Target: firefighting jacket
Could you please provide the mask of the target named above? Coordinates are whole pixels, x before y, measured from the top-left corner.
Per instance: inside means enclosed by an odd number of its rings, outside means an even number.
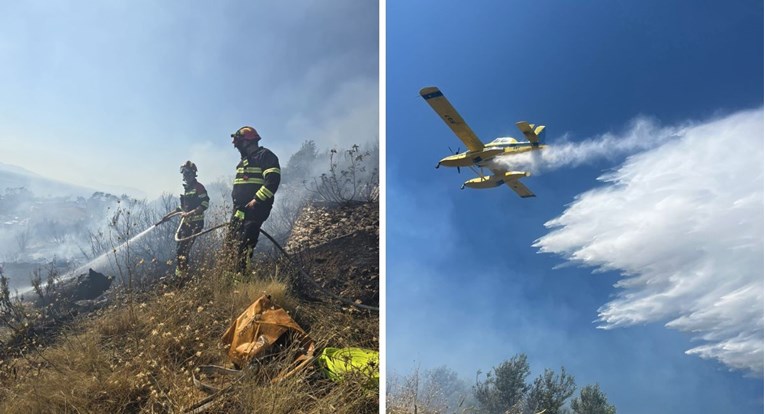
[[[241,160],[237,166],[235,179],[233,185],[232,198],[235,211],[235,216],[239,214],[238,218],[243,219],[245,205],[254,198],[257,200],[255,209],[259,206],[270,209],[274,201],[274,195],[278,188],[280,181],[280,168],[277,156],[265,147],[258,147],[253,153]]]
[[[197,221],[204,220],[204,212],[209,206],[209,197],[205,188],[201,183],[197,182],[192,185],[184,184],[185,193],[180,196],[181,206],[179,207],[180,211],[187,212],[194,210],[201,206],[201,212],[190,216],[185,219],[187,221]]]

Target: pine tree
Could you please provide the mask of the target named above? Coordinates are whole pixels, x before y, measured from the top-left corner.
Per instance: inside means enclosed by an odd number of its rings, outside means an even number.
[[[518,406],[523,400],[530,387],[525,381],[526,377],[530,374],[530,368],[525,354],[518,354],[509,360],[502,363],[487,374],[485,381],[477,381],[473,391],[483,413],[503,413]]]
[[[527,398],[527,408],[532,412],[537,412],[544,411],[545,414],[559,414],[566,401],[574,392],[576,388],[574,377],[566,372],[565,368],[562,366],[559,374],[549,369],[545,369],[544,373],[535,379]]]
[[[600,389],[598,384],[586,386],[580,390],[580,395],[574,398],[571,404],[571,407],[576,414],[616,414],[616,409],[614,405],[609,404],[605,394]]]

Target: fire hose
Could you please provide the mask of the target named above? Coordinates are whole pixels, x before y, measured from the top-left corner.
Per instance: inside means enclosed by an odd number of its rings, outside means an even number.
[[[199,236],[210,232],[217,229],[228,225],[230,223],[224,223],[205,230],[191,235],[183,238],[179,237],[180,231],[184,222],[185,218],[181,218],[181,220],[175,233],[174,238],[175,242],[180,242],[190,240],[195,238]],[[154,225],[156,227],[173,217],[183,214],[183,212],[178,211],[169,214],[163,217],[159,222]]]
[[[328,291],[317,284],[304,269],[296,264],[289,255],[273,237],[261,228],[260,232],[270,240],[287,259],[304,277],[314,288],[337,300],[347,304],[353,306],[363,309],[375,311],[379,311],[379,307],[370,306],[357,303],[351,300],[337,295]],[[231,223],[223,223],[202,231],[183,238],[179,237],[180,230],[183,223],[183,218],[182,218],[176,231],[174,238],[176,242],[187,241],[220,228],[228,226]],[[163,223],[173,217],[182,214],[182,212],[175,212],[166,216],[159,222],[154,225],[157,226]]]

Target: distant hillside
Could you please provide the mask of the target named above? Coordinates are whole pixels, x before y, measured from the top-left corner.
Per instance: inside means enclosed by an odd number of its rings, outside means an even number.
[[[86,197],[96,192],[103,192],[118,195],[126,194],[135,198],[142,198],[146,195],[143,191],[133,188],[117,186],[100,186],[97,189],[68,183],[51,178],[43,176],[18,166],[0,162],[0,194],[8,188],[16,188],[23,187],[31,191],[36,196],[41,197],[82,196]]]
[[[0,163],[0,193],[8,188],[16,188],[23,187],[31,191],[37,196],[42,197],[51,196],[55,197],[64,196],[87,196],[93,194],[96,190],[89,188],[66,183],[53,179],[47,178],[35,173],[20,167],[4,163]]]

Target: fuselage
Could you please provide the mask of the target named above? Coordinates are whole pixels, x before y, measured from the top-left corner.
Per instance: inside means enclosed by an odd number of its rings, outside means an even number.
[[[448,156],[440,160],[439,164],[448,167],[458,167],[481,166],[485,165],[488,161],[497,156],[517,154],[542,149],[547,145],[538,144],[536,145],[529,142],[494,143],[494,141],[484,146],[484,150],[478,151],[470,151]]]

